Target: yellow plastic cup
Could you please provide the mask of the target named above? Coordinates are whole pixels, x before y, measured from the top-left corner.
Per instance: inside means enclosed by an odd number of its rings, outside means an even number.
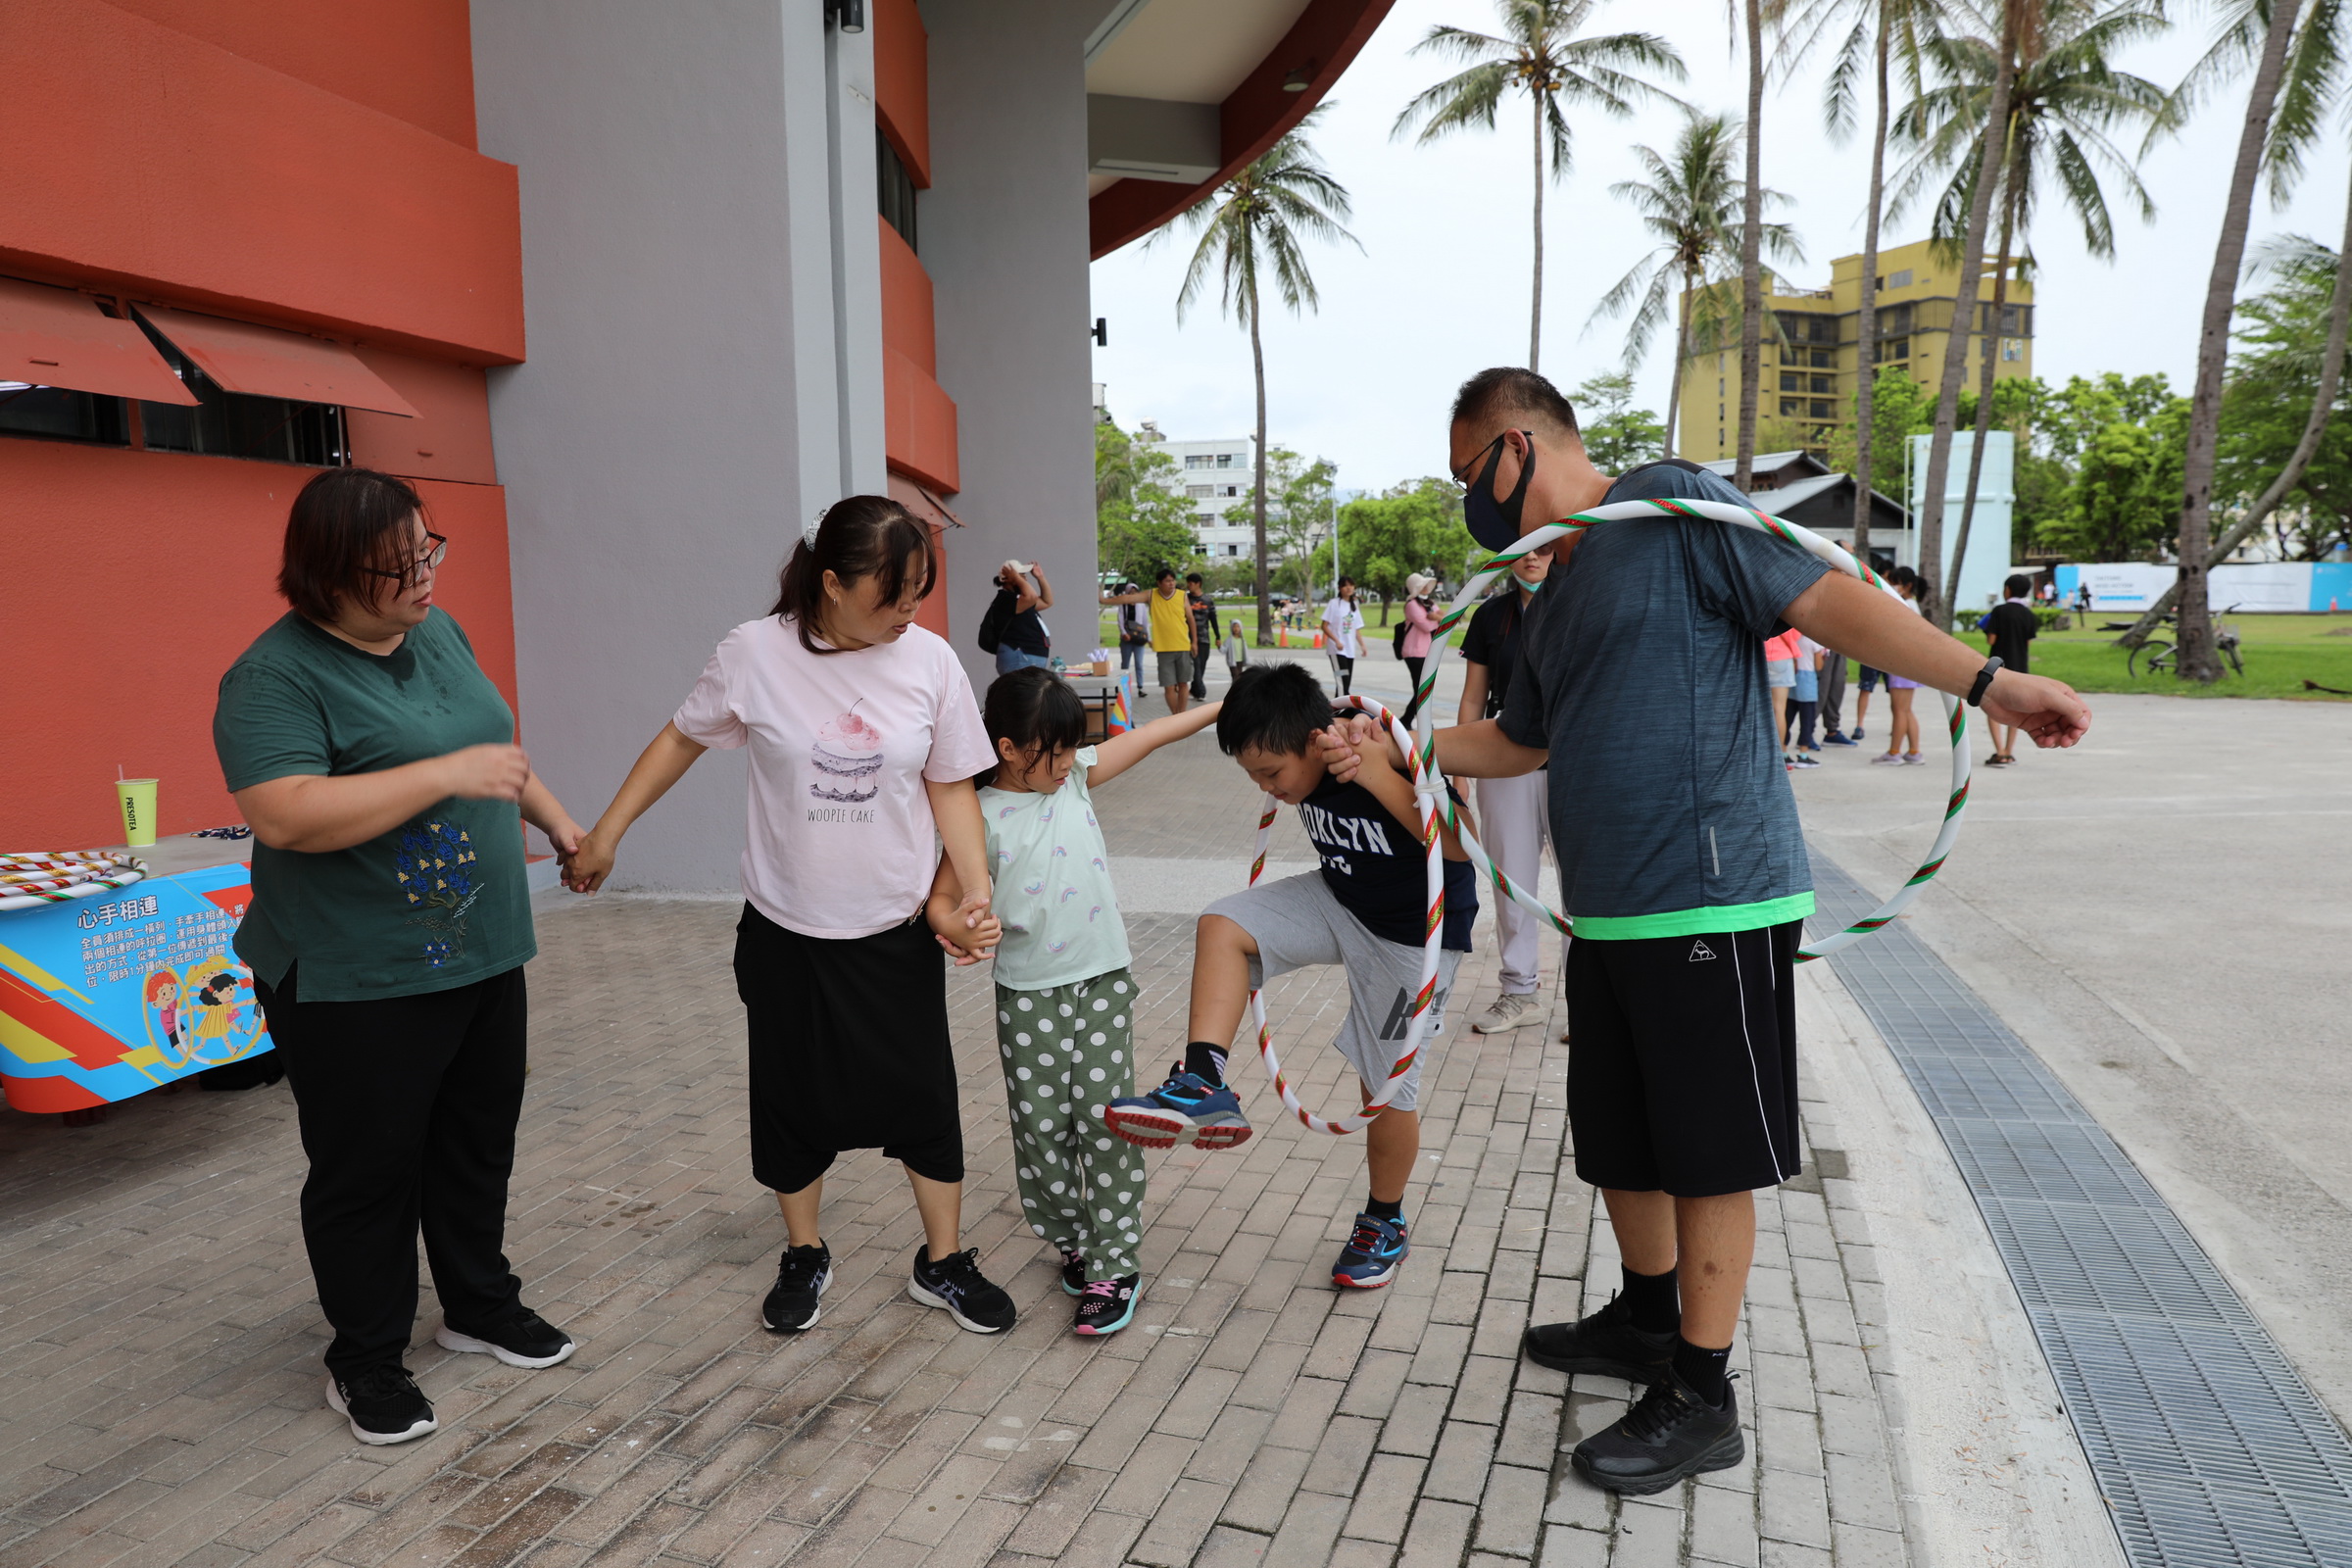
[[[118,798],[124,830],[124,844],[131,847],[152,847],[156,841],[156,808],[158,780],[153,778],[122,780],[118,782]]]

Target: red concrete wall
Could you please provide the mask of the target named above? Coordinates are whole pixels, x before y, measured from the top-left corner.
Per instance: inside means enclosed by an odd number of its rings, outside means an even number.
[[[405,121],[470,150],[476,146],[468,0],[364,0],[360,3],[321,4],[319,0],[112,0],[115,7],[174,29],[338,96]]]
[[[931,181],[928,124],[927,36],[914,0],[873,0],[870,10],[873,41],[877,119],[882,132],[898,153],[917,187],[929,188]]]
[[[442,44],[398,50],[361,101],[100,0],[11,0],[0,8],[0,56],[8,65],[9,134],[0,150],[0,270],[71,285],[108,287],[267,323],[296,325],[481,364],[518,362],[524,353],[516,171],[451,136],[461,93],[470,115],[470,67]],[[270,0],[206,0],[201,7],[246,49],[272,26],[299,30],[271,55],[318,74],[320,59],[337,62],[337,81],[368,75],[389,17],[446,18],[454,0],[370,0],[365,5]],[[157,12],[198,8],[196,0],[153,0]],[[409,105],[412,120],[376,107],[389,99]]]
[[[116,767],[159,779],[159,830],[167,835],[239,820],[214,757],[210,733],[219,676],[254,637],[286,610],[273,588],[288,507],[317,469],[274,464],[88,447],[29,439],[0,439],[0,559],[38,564],[10,580],[24,591],[12,613],[0,616],[0,691],[13,740],[0,800],[0,844],[17,851],[87,847],[118,842],[122,835],[110,791]],[[434,527],[452,540],[436,598],[466,629],[485,670],[514,703],[514,650],[504,495],[498,487],[422,481]]]

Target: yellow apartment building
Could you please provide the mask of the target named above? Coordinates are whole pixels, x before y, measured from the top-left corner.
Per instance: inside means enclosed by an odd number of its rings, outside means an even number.
[[[1958,267],[1932,257],[1930,241],[1881,251],[1874,356],[1866,363],[1859,340],[1861,256],[1835,259],[1827,289],[1767,293],[1756,447],[1759,452],[1801,449],[1826,460],[1834,433],[1850,427],[1863,364],[1901,366],[1925,385],[1936,385],[1948,353]],[[1679,456],[1697,463],[1733,458],[1736,453],[1740,372],[1736,323],[1720,335],[1694,329],[1694,350],[1686,364],[1677,431]],[[1979,289],[1977,345],[1968,383],[1974,387],[1984,354],[1995,354],[1995,376],[2031,376],[2034,304],[2031,284],[2013,277],[1998,340],[1989,337],[1990,267]],[[1725,286],[1736,309],[1737,280]]]

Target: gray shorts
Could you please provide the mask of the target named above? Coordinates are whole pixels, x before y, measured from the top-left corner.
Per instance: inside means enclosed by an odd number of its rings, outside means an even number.
[[[1794,660],[1767,661],[1767,688],[1794,688],[1796,669]]]
[[[1338,901],[1317,871],[1260,885],[1215,902],[1203,912],[1231,919],[1250,936],[1259,950],[1250,968],[1254,988],[1282,974],[1312,965],[1341,965],[1348,976],[1350,1006],[1334,1043],[1366,1086],[1377,1092],[1387,1082],[1406,1034],[1412,1001],[1420,985],[1423,951],[1374,935]],[[1463,953],[1444,949],[1422,1047],[1424,1054],[1443,1031],[1445,1005]],[[1417,1058],[1389,1105],[1401,1111],[1416,1108],[1421,1064]]]
[[[1156,656],[1157,683],[1162,687],[1190,686],[1195,675],[1194,655],[1189,652],[1158,652]]]

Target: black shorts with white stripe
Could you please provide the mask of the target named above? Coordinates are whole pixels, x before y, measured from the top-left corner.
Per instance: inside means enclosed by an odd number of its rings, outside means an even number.
[[[1703,1197],[1771,1187],[1800,1173],[1792,969],[1802,922],[1749,930],[1624,940],[1576,939],[1569,946],[1564,983],[1571,1037],[1568,1104],[1578,1176],[1599,1188]]]

